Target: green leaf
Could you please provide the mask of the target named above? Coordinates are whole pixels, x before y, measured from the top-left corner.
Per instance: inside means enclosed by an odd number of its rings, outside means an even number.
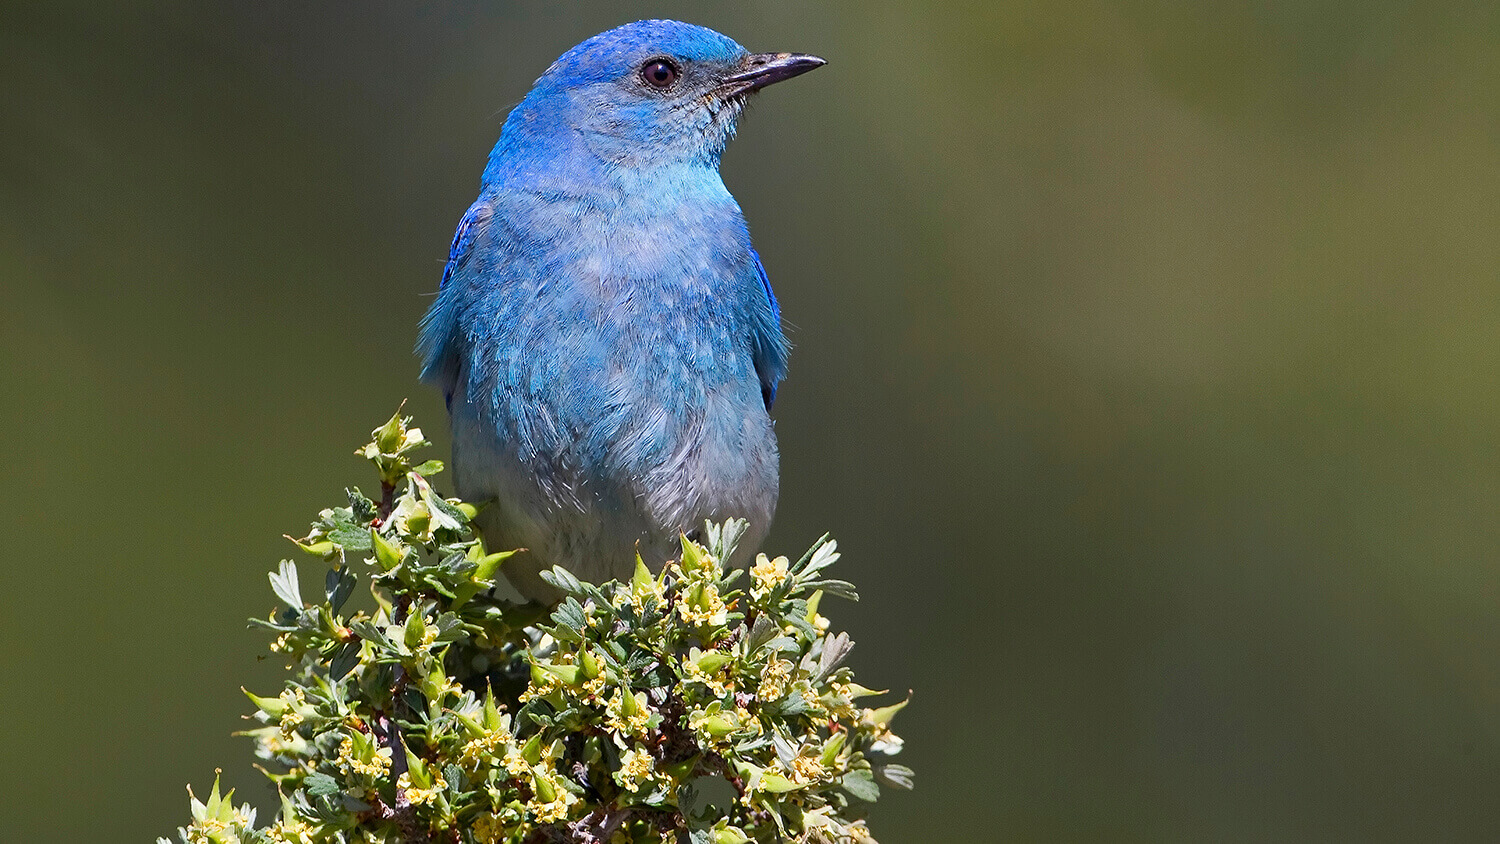
[[[570,626],[575,632],[580,632],[587,627],[587,617],[583,608],[575,598],[569,596],[555,611],[552,616],[552,620],[556,623]]]
[[[330,610],[335,613],[339,611],[350,596],[357,581],[356,576],[345,567],[330,569],[325,578],[325,592]]]
[[[818,539],[800,559],[789,567],[789,571],[793,574],[799,574],[810,563],[814,556],[830,542],[830,534],[826,533]]]
[[[705,523],[705,532],[706,544],[712,554],[721,560],[730,560],[740,541],[748,530],[748,522],[743,519],[730,518],[721,525],[716,525],[711,522]]]
[[[775,639],[780,633],[780,628],[767,614],[761,614],[756,617],[746,641],[746,653],[753,654],[763,646]]]
[[[815,684],[821,684],[844,660],[854,645],[847,633],[840,632],[831,636],[824,637],[817,671],[812,679]]]
[[[377,518],[377,510],[374,502],[362,494],[356,486],[345,490],[349,505],[352,521],[362,524],[369,524]]]
[[[393,641],[379,628],[369,620],[359,619],[350,622],[349,626],[360,638],[373,643],[382,649],[393,652],[398,650]]]
[[[347,508],[340,508],[338,519],[330,528],[326,534],[327,539],[333,542],[347,551],[356,552],[365,552],[371,549],[370,528],[366,525],[355,523]]]
[[[839,781],[840,787],[857,799],[869,803],[876,802],[880,795],[880,791],[870,770],[866,769],[858,769],[845,774]]]
[[[516,551],[507,551],[488,555],[479,560],[472,574],[472,579],[491,585],[495,583],[497,574],[502,563],[516,553]]]
[[[853,585],[846,581],[834,579],[823,579],[800,583],[799,586],[804,589],[820,589],[828,594],[858,603],[859,597]]]
[[[875,775],[891,786],[904,790],[914,790],[914,780],[915,772],[910,768],[900,764],[890,763],[877,766],[875,770]]]
[[[339,793],[341,789],[337,780],[333,777],[325,773],[318,772],[309,775],[305,781],[305,787],[309,795],[313,797],[327,796]]]
[[[432,459],[424,462],[411,468],[410,472],[430,477],[443,471],[445,467],[443,461]]]
[[[360,642],[349,642],[338,652],[330,663],[329,672],[330,679],[334,681],[340,680],[359,664],[359,659],[362,647]]]
[[[282,560],[279,566],[279,573],[270,573],[269,578],[272,589],[280,600],[290,608],[294,610],[303,610],[304,604],[300,595],[297,569],[294,563],[288,560]]]
[[[541,579],[568,595],[577,596],[585,593],[578,578],[568,571],[560,566],[554,566],[549,570],[540,572]]]

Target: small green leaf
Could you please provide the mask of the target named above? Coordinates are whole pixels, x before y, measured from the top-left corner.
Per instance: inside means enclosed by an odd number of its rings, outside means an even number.
[[[894,716],[907,706],[911,700],[910,691],[907,698],[899,703],[884,707],[874,709],[869,713],[868,720],[881,727],[888,727]]]
[[[516,551],[507,551],[486,555],[477,564],[472,576],[473,580],[488,584],[494,585],[496,577],[502,563],[516,553]]]
[[[357,581],[357,577],[346,568],[340,567],[329,570],[325,578],[325,592],[330,610],[335,613],[339,611],[350,596]]]
[[[342,647],[330,663],[329,672],[330,679],[336,682],[344,677],[358,664],[362,647],[360,642],[350,642]]]
[[[296,610],[301,610],[304,606],[300,593],[296,565],[287,559],[280,562],[278,573],[271,573],[269,577],[272,588],[279,599],[290,608]]]
[[[578,578],[560,566],[553,566],[550,570],[539,572],[543,580],[566,594],[576,596],[584,594],[584,590]]]
[[[875,767],[875,775],[888,784],[899,789],[908,790],[914,789],[914,780],[915,772],[910,768],[900,764],[890,763]]]
[[[309,775],[305,781],[305,786],[309,795],[315,797],[327,796],[339,793],[341,789],[337,780],[325,773],[317,772]]]
[[[839,781],[839,785],[852,796],[859,800],[869,803],[876,802],[880,795],[880,791],[870,770],[866,769],[858,769],[845,774]]]
[[[443,471],[445,467],[443,461],[432,459],[413,467],[410,472],[430,477]]]

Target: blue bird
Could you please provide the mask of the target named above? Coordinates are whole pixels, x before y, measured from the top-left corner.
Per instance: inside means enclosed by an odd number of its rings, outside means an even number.
[[[595,582],[630,574],[637,550],[653,568],[673,557],[679,535],[700,529],[705,520],[748,519],[750,526],[733,563],[756,550],[770,524],[778,494],[778,451],[770,411],[789,353],[777,303],[739,207],[718,174],[720,157],[751,94],[826,63],[813,55],[751,52],[706,27],[655,19],[628,24],[587,39],[555,61],[507,118],[482,176],[480,195],[458,224],[438,296],[422,322],[418,349],[425,379],[444,391],[452,424],[454,476],[458,494],[468,500],[493,500],[476,521],[490,548],[526,548],[502,567],[522,595],[545,602],[558,596],[538,575],[556,564]]]

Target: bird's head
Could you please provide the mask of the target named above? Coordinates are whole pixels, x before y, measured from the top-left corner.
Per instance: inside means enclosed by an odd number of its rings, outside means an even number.
[[[816,56],[791,53],[751,53],[734,41],[710,29],[675,21],[649,20],[628,24],[592,37],[566,52],[538,79],[529,95],[509,117],[504,131],[540,138],[550,135],[555,142],[559,131],[578,133],[592,154],[612,164],[639,167],[687,162],[716,163],[749,96],[764,86],[805,73],[826,63]]]

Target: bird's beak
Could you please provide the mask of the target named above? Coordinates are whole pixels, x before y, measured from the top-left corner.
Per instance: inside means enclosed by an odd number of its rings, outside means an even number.
[[[722,87],[732,94],[746,93],[805,73],[826,64],[825,60],[814,55],[791,53],[759,53],[746,56],[741,71],[725,78]]]

